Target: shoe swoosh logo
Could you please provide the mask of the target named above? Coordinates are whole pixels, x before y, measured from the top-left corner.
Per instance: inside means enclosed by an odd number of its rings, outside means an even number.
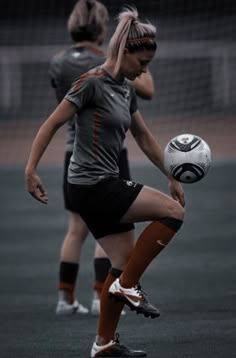
[[[126,292],[122,291],[121,291],[128,300],[130,302],[136,307],[138,307],[140,305],[140,301],[136,301],[132,300],[132,298],[128,295],[124,293]]]
[[[160,244],[158,245],[165,247],[166,245],[160,240],[155,241],[158,243],[156,244]]]

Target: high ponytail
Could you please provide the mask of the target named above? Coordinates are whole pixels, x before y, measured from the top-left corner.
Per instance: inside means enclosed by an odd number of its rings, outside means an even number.
[[[118,16],[118,25],[110,41],[108,49],[108,58],[115,61],[116,63],[114,71],[115,75],[119,70],[124,51],[126,47],[131,53],[146,50],[156,50],[156,40],[155,42],[156,28],[150,23],[143,23],[139,21],[138,16],[138,10],[134,7],[126,7]]]

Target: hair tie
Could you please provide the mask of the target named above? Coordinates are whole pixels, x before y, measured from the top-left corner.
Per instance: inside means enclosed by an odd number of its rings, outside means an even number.
[[[152,37],[141,37],[143,38],[129,39],[128,38],[127,43],[131,43],[139,41],[143,41],[154,40],[154,38]]]

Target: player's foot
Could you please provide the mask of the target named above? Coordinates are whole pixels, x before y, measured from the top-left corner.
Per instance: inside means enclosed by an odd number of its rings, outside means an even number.
[[[109,293],[115,298],[118,300],[122,301],[127,305],[131,308],[129,309],[136,311],[139,315],[139,313],[144,315],[146,317],[156,318],[160,316],[160,313],[158,309],[149,303],[148,299],[145,297],[146,295],[142,290],[140,284],[136,285],[135,287],[127,288],[123,288],[120,284],[119,279],[116,279],[112,284],[109,289]]]
[[[59,315],[69,315],[77,313],[78,314],[88,314],[89,311],[88,308],[87,308],[81,304],[76,300],[71,304],[63,300],[59,300],[57,304],[56,310],[56,314]]]
[[[95,316],[98,316],[100,313],[100,299],[98,298],[93,298],[91,306],[91,314]],[[121,313],[121,315],[126,315],[126,311],[123,309]]]
[[[121,346],[118,339],[118,335],[117,333],[116,339],[112,340],[108,343],[102,346],[98,345],[95,340],[93,344],[91,351],[91,357],[145,357],[147,356],[146,352],[139,350],[132,350],[122,345]]]

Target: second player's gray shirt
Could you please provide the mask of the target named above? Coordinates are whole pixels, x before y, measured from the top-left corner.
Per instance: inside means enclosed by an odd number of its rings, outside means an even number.
[[[69,168],[68,177],[68,181],[73,184],[86,185],[94,184],[106,176],[118,176],[119,170],[119,158],[126,132],[129,128],[131,124],[131,115],[137,111],[137,101],[135,91],[132,85],[126,80],[118,81],[113,78],[102,66],[98,66],[80,77],[64,98],[75,104],[78,108],[77,117],[75,120],[76,130],[74,149]]]
[[[57,98],[59,102],[61,101],[72,86],[73,82],[77,79],[83,74],[92,68],[102,64],[105,60],[105,56],[104,52],[97,48],[93,47],[73,46],[55,55],[52,60],[50,64],[49,73],[50,78],[52,87],[56,89]],[[68,122],[68,128],[66,138],[65,150],[71,152],[73,151],[74,140],[75,132],[75,128],[74,121],[73,119]]]

